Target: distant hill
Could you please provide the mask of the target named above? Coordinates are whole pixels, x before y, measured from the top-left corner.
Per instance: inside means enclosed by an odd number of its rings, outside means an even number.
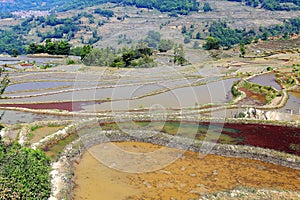
[[[284,10],[288,11],[293,10],[300,10],[300,0],[228,0],[230,1],[241,2],[245,3],[245,5],[257,8],[258,7],[263,8],[267,10],[276,10],[280,11]]]
[[[90,1],[92,0],[57,0],[53,1],[49,0],[12,0],[10,1],[6,0],[2,0],[0,3],[0,11],[4,13],[9,12],[15,11],[38,10],[63,11],[75,9],[82,9],[87,7],[101,4],[110,2],[115,3],[134,6],[142,8],[147,8],[151,9],[153,8],[157,9],[162,12],[174,12],[180,14],[187,14],[191,11],[199,11],[199,3],[195,0],[162,0],[158,1],[154,0],[96,0]]]
[[[87,7],[109,2],[114,3],[118,3],[126,5],[131,5],[139,7],[148,8],[155,8],[163,12],[169,12],[176,11],[180,14],[186,14],[191,11],[197,11],[199,8],[199,2],[195,0],[135,0],[53,0],[55,1],[47,0],[0,0],[0,12],[4,13],[13,11],[40,10],[61,11],[65,11],[75,9],[82,9]],[[244,3],[245,5],[257,8],[262,8],[268,10],[300,10],[300,0],[227,0],[232,1]]]

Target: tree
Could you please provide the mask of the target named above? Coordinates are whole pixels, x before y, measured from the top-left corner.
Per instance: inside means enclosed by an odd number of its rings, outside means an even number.
[[[162,39],[159,44],[158,46],[158,50],[161,52],[167,52],[167,51],[172,49],[174,45],[173,41],[172,40]]]
[[[262,40],[268,40],[269,34],[269,32],[268,31],[264,31],[261,37]]]
[[[212,11],[212,9],[209,3],[204,3],[203,10],[204,12],[208,12]]]
[[[56,50],[55,54],[60,55],[69,55],[71,46],[72,45],[65,41],[60,41],[55,44],[56,48]]]
[[[245,44],[243,43],[241,43],[240,46],[240,52],[242,57],[244,57],[244,56],[246,52]]]
[[[31,43],[27,48],[27,53],[31,54],[35,54],[37,51],[37,45],[35,43]]]
[[[147,35],[147,36],[144,41],[145,42],[147,43],[149,47],[156,48],[158,43],[160,42],[161,38],[161,34],[158,32],[152,30],[148,32]]]
[[[217,39],[211,36],[210,36],[206,38],[206,43],[203,45],[204,49],[208,50],[215,49],[219,49],[220,47],[220,40]]]
[[[201,39],[201,33],[199,32],[198,31],[195,38],[197,39]]]
[[[92,46],[88,45],[84,45],[82,49],[81,50],[80,54],[81,58],[82,61],[86,56],[87,55],[90,53],[91,53],[92,49],[93,49]]]
[[[176,63],[180,65],[183,65],[187,63],[187,60],[185,58],[185,53],[183,47],[183,45],[181,44],[179,45],[175,45],[174,52],[174,63]]]
[[[184,39],[184,44],[186,44],[190,43],[190,38],[187,36],[185,36]]]
[[[187,30],[186,26],[183,26],[182,29],[181,33],[184,34],[188,31]]]
[[[19,51],[16,49],[12,49],[12,57],[17,57],[19,55]]]
[[[54,42],[51,41],[51,39],[47,39],[45,43],[46,43],[45,46],[45,52],[49,54],[55,54],[55,50],[56,50]]]

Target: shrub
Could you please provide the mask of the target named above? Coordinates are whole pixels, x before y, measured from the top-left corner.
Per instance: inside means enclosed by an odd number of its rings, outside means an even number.
[[[51,188],[50,175],[49,176],[50,168],[50,160],[46,157],[45,153],[40,150],[35,150],[28,148],[23,147],[19,144],[15,143],[11,145],[6,145],[0,138],[0,189],[0,199],[47,199],[50,195]]]
[[[66,62],[67,65],[70,65],[75,64],[75,61],[71,59],[67,59]]]

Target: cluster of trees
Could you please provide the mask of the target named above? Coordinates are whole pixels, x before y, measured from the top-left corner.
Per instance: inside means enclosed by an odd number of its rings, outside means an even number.
[[[11,55],[21,54],[26,53],[25,43],[25,39],[21,36],[23,35],[18,34],[13,31],[9,30],[0,30],[0,39],[1,37],[0,44],[0,53],[7,53]]]
[[[175,45],[174,50],[174,58],[173,62],[177,64],[182,65],[187,64],[188,62],[185,58],[185,53],[183,47],[183,45],[181,44],[177,45]]]
[[[87,55],[92,52],[93,48],[91,45],[84,45],[83,47],[79,47],[71,48],[70,51],[70,55],[79,56],[80,56],[82,61],[83,61],[86,56]]]
[[[122,67],[120,68],[127,67],[151,67],[155,65],[151,57],[153,50],[145,44],[140,44],[135,47],[130,48],[124,47],[116,51],[115,49],[107,47],[108,48],[98,48],[92,49],[90,46],[86,45],[82,48],[78,47],[71,51],[77,50],[77,55],[81,54],[83,63],[89,66],[93,65],[96,66],[101,66]],[[82,51],[79,53],[79,49]]]
[[[36,21],[38,25],[41,25],[43,29],[46,26],[55,26],[54,31],[50,31],[45,33],[37,32],[38,37],[40,37],[42,42],[44,39],[49,38],[58,38],[56,39],[62,38],[66,35],[65,39],[69,40],[73,38],[78,31],[79,29],[78,24],[79,26],[79,20],[82,15],[80,14],[70,18],[58,19],[58,18],[54,16],[42,17],[37,17]]]
[[[13,14],[4,10],[2,11],[0,8],[0,19],[11,18],[13,17]]]
[[[209,44],[205,45],[207,50],[208,49],[214,49],[221,46],[228,48],[230,48],[234,45],[239,43],[243,41],[246,45],[247,44],[251,43],[254,38],[256,34],[256,32],[252,30],[247,31],[246,29],[232,29],[228,26],[226,22],[214,22],[210,25],[209,30],[209,32],[211,37],[206,39],[207,43],[208,42],[216,43],[216,40],[218,40],[220,44],[218,45],[213,44]]]
[[[209,50],[210,49],[217,49],[222,46],[222,47],[229,48],[236,44],[248,44],[259,39],[266,40],[271,36],[276,36],[281,35],[286,39],[289,35],[296,34],[300,34],[300,18],[285,20],[283,24],[264,28],[265,27],[261,27],[256,31],[252,29],[248,30],[244,29],[233,29],[229,27],[226,22],[214,22],[210,25],[209,30],[210,36],[206,38],[206,43],[204,44],[204,48]]]
[[[201,34],[202,33],[198,32],[195,34],[194,35],[195,29],[195,28],[193,24],[188,28],[186,27],[188,26],[183,26],[181,32],[184,36],[184,42],[185,44],[190,43],[190,42],[192,38],[197,39],[201,39]]]
[[[80,19],[81,17],[85,17],[89,19],[89,23],[94,24],[95,22],[95,18],[93,15],[86,12],[83,12],[72,17],[68,18],[61,19],[54,16],[49,16],[45,18],[43,17],[38,17],[36,20],[43,28],[48,25],[49,26],[55,26],[54,31],[50,31],[45,33],[37,32],[38,37],[41,37],[41,41],[43,41],[47,38],[66,39],[64,40],[70,41],[73,37],[74,39],[75,35],[79,30]],[[92,39],[91,37],[88,41],[84,41],[83,37],[82,39],[82,43],[94,44],[95,43],[102,39],[102,37],[101,36],[97,34],[96,28],[93,32]],[[101,23],[105,23],[102,20]]]
[[[206,42],[203,46],[204,49],[208,50],[215,49],[219,49],[221,45],[220,44],[220,40],[214,37],[212,37],[210,36],[206,38]]]
[[[0,1],[0,8],[1,8],[5,11],[10,11],[8,12],[23,10],[40,10],[61,11],[65,11],[73,9],[83,8],[96,5],[100,3],[105,3],[109,1],[107,0],[96,0],[92,1],[84,0],[74,0],[70,1],[62,0],[54,0],[56,1],[48,0],[15,0],[13,1]]]
[[[98,14],[105,17],[109,18],[114,16],[114,12],[111,10],[105,10],[98,8],[93,11],[95,12],[93,13]]]
[[[146,38],[142,41],[144,42],[149,46],[147,47],[156,48],[157,48],[161,39],[161,34],[158,32],[152,30],[148,32]]]
[[[205,2],[203,8],[204,13],[205,12],[209,12],[213,10],[212,9],[209,3]]]
[[[259,31],[258,38],[265,39],[266,37],[273,36],[282,35],[285,37],[287,37],[289,35],[296,34],[294,33],[299,34],[300,32],[300,18],[295,18],[291,19],[285,20],[284,21],[282,25],[277,25],[270,27],[265,27],[267,28],[261,27],[260,26]]]
[[[92,1],[84,0],[85,1],[79,0],[68,1],[62,0],[58,0],[54,1],[48,0],[15,0],[12,2],[10,1],[0,2],[0,7],[5,11],[31,10],[44,10],[61,11],[65,11],[73,9],[81,9],[92,6],[98,5],[102,3],[106,3],[108,2],[121,4],[128,5],[133,5],[142,8],[146,8],[151,9],[155,8],[162,12],[175,12],[179,14],[187,14],[192,11],[199,11],[199,3],[195,0],[163,0],[159,1],[155,0],[96,0]]]
[[[110,66],[111,64],[118,54],[115,49],[109,48],[110,47],[104,48],[97,48],[93,49],[87,45],[86,44],[85,48],[77,47],[77,52],[75,55],[79,56],[80,55],[84,64],[88,66]],[[74,49],[72,49],[71,52],[74,52]]]
[[[84,0],[74,0],[70,1],[60,0],[53,1],[49,0],[14,0],[13,2],[9,1],[0,1],[0,13],[4,13],[8,13],[12,11],[25,10],[42,10],[61,11],[65,11],[73,9],[83,9],[87,7],[93,6],[109,2],[127,5],[133,5],[138,7],[151,9],[155,8],[162,12],[170,12],[174,14],[187,14],[192,11],[199,11],[199,2],[195,0],[163,0],[159,1],[155,0],[96,0],[92,1]],[[300,0],[227,0],[230,1],[243,2],[246,6],[259,7],[269,10],[300,10]],[[205,12],[210,11],[211,7],[206,3],[203,8]],[[10,17],[10,15],[3,14],[3,17]]]
[[[31,54],[42,53],[47,53],[53,55],[69,55],[70,53],[71,44],[65,41],[51,41],[51,39],[47,39],[45,43],[46,44],[41,44],[31,43],[27,48],[27,52]]]
[[[298,0],[228,0],[231,1],[243,2],[248,6],[255,7],[262,6],[260,7],[269,10],[284,10],[288,11],[293,10],[299,10],[300,8],[300,1]]]
[[[71,54],[74,55],[81,56],[82,60],[85,65],[105,66],[118,67],[151,67],[156,66],[152,57],[153,50],[157,50],[161,52],[166,52],[173,49],[174,51],[174,63],[182,65],[187,63],[187,61],[184,54],[183,45],[176,45],[172,40],[166,39],[161,39],[160,33],[152,30],[148,32],[146,37],[138,42],[138,44],[134,47],[129,48],[125,46],[122,49],[116,50],[112,48],[92,49],[92,46],[86,45],[83,47],[77,47],[71,50]]]
[[[128,5],[133,5],[140,8],[145,8],[152,9],[154,8],[162,12],[171,12],[185,15],[192,11],[198,11],[199,9],[199,2],[195,0],[163,0],[159,1],[155,0],[110,0],[110,2],[117,3],[122,3]]]
[[[140,41],[140,43],[146,43],[148,47],[159,50],[161,52],[167,52],[169,50],[173,49],[174,45],[174,42],[172,40],[166,39],[161,39],[161,34],[158,32],[152,30],[148,32],[146,38]]]
[[[131,48],[122,53],[122,55],[117,57],[113,61],[110,65],[112,67],[153,67],[155,64],[151,56],[153,52],[153,50],[145,45],[141,44],[140,44],[135,47],[136,48]]]

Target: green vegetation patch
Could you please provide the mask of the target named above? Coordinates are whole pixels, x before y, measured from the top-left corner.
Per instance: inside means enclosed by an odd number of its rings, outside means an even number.
[[[50,168],[50,160],[46,157],[45,153],[40,150],[35,150],[28,148],[22,147],[19,143],[9,144],[5,144],[1,138],[0,145],[0,199],[47,199],[50,195],[51,188],[50,175],[49,176]]]
[[[268,10],[275,11],[273,10],[280,11],[281,11],[300,10],[300,1],[298,0],[229,0],[227,1],[232,1],[241,2],[245,3],[245,5],[256,8],[260,6],[260,7],[265,9]]]
[[[8,11],[25,10],[48,10],[61,11],[65,11],[77,8],[83,9],[84,8],[101,4],[110,2],[124,5],[135,6],[139,8],[145,8],[152,9],[154,8],[162,12],[174,12],[180,14],[187,14],[192,11],[199,11],[199,2],[195,0],[159,0],[161,1],[153,0],[96,0],[90,1],[74,0],[70,1],[60,0],[53,1],[49,0],[26,0],[28,1],[20,0],[14,0],[13,2],[9,1],[0,1],[0,9],[4,14]],[[110,15],[110,13],[104,13]]]
[[[67,145],[71,142],[78,138],[78,135],[76,134],[71,134],[65,138],[58,141],[55,144],[45,147],[44,150],[47,156],[53,161],[57,160],[60,154]]]
[[[254,83],[243,80],[244,81],[238,81],[234,83],[231,89],[232,94],[236,97],[242,94],[241,93],[239,90],[239,88],[243,88],[249,91],[261,94],[263,94],[266,96],[266,100],[267,104],[270,104],[275,97],[279,97],[282,96],[282,91],[278,91],[272,87],[270,86],[263,86],[259,84]]]
[[[300,18],[293,18],[284,20],[282,24],[269,27],[260,27],[258,31],[251,29],[235,29],[231,28],[226,22],[212,22],[208,30],[210,35],[209,35],[208,39],[204,45],[204,49],[216,49],[221,46],[227,48],[232,48],[233,45],[238,44],[249,44],[254,41],[255,42],[259,40],[259,39],[264,40],[268,40],[269,37],[282,35],[285,40],[288,36],[294,34],[298,34],[300,30]]]

